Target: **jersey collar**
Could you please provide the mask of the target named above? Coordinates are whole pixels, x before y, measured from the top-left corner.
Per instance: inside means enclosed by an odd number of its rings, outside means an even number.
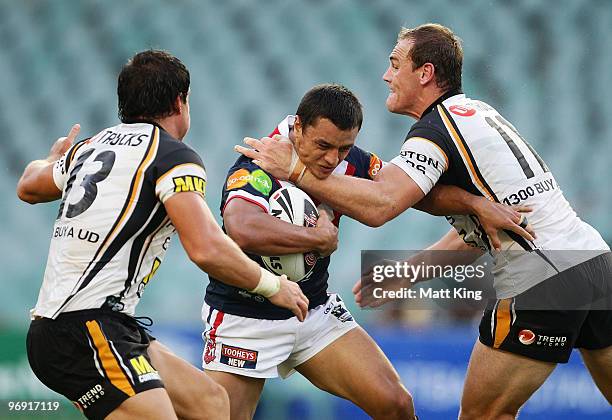
[[[296,117],[295,115],[288,115],[284,120],[280,122],[277,128],[280,134],[284,137],[289,137],[289,133],[292,128],[293,128]]]
[[[428,107],[426,109],[421,115],[420,119],[421,118],[433,110],[438,105],[445,101],[447,99],[453,96],[458,95],[464,93],[459,89],[455,89],[457,90],[452,90],[448,91],[441,96]]]

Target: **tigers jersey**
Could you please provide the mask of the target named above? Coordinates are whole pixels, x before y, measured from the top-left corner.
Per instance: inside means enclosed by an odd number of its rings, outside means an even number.
[[[534,209],[528,216],[538,238],[530,243],[513,232],[506,231],[500,235],[504,252],[496,255],[495,268],[495,287],[499,298],[513,297],[560,271],[595,255],[591,253],[575,254],[567,260],[569,254],[565,253],[561,261],[554,261],[562,254],[546,252],[552,250],[605,250],[609,249],[597,231],[578,217],[565,198],[556,180],[545,163],[514,127],[493,108],[486,103],[468,98],[460,92],[449,92],[429,107],[410,130],[398,156],[391,161],[409,175],[426,195],[436,183],[456,185],[474,194],[508,205],[528,205]],[[475,216],[458,215],[446,217],[466,242],[485,250],[491,249],[487,236]]]
[[[132,315],[144,289],[159,266],[166,252],[174,229],[164,208],[164,202],[178,192],[193,191],[204,197],[206,176],[201,159],[193,149],[172,137],[160,127],[149,123],[119,124],[106,129],[89,139],[73,145],[53,167],[53,179],[63,194],[54,228],[43,282],[33,314],[49,318],[56,318],[59,313],[105,306]]]
[[[260,207],[268,214],[269,210],[268,200],[279,188],[293,184],[278,180],[255,164],[248,158],[241,156],[233,165],[228,172],[222,193],[221,214],[231,200],[242,199]],[[245,290],[231,286],[211,277],[206,292],[205,301],[210,307],[223,312],[251,318],[268,319],[287,319],[294,316],[289,310],[275,306],[262,296],[253,294]],[[353,146],[345,159],[335,168],[334,173],[353,176],[372,180],[384,163],[375,155]],[[327,292],[328,268],[330,261],[329,256],[318,261],[309,277],[298,283],[309,300],[309,308],[311,309],[326,302],[328,297]],[[281,122],[270,136],[278,134],[288,137],[294,121],[294,116],[289,116]],[[265,267],[260,256],[246,253],[261,266]],[[341,214],[334,211],[334,224],[338,226]]]

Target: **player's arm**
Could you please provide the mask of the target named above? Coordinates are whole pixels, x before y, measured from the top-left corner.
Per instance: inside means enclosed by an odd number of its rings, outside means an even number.
[[[253,159],[256,163],[274,176],[281,179],[290,179],[302,189],[315,196],[338,211],[347,215],[369,226],[380,226],[398,215],[422,199],[426,195],[416,182],[402,169],[395,165],[389,164],[384,166],[373,180],[333,174],[325,179],[318,179],[307,170],[299,160],[291,142],[276,138],[264,138],[260,140],[245,137],[245,143],[254,149],[250,149],[240,146],[234,147],[237,151]]]
[[[236,244],[221,230],[201,195],[195,192],[179,192],[165,200],[164,205],[169,217],[177,231],[181,242],[190,259],[200,268],[204,271],[227,284],[248,290],[266,297],[274,304],[289,309],[302,321],[306,316],[308,309],[308,300],[296,283],[288,281],[286,276],[278,277],[265,270],[245,255]]]
[[[337,240],[338,230],[332,223],[327,212],[322,211],[316,227],[303,227],[291,224],[277,218],[267,213],[259,206],[239,198],[235,198],[229,201],[224,209],[223,216],[225,228],[229,236],[245,251],[259,255],[282,255],[314,251],[323,256],[330,255],[337,247]]]
[[[474,262],[484,254],[483,250],[470,246],[464,242],[455,229],[451,229],[443,237],[423,251],[410,257],[406,262],[411,265],[416,266],[447,266],[468,265]],[[381,285],[372,281],[372,272],[367,273],[354,285],[352,290],[357,304],[362,307],[378,307],[388,302],[389,299],[374,298],[373,289]],[[399,290],[412,287],[414,284],[432,279],[432,278],[422,275],[416,278],[385,278],[385,290]],[[382,261],[378,265],[394,265],[397,261]],[[454,252],[430,252],[432,251],[456,251]]]
[[[276,177],[282,179],[294,178],[299,187],[338,210],[367,225],[377,227],[385,223],[422,200],[436,185],[439,178],[448,166],[448,159],[445,152],[437,145],[426,139],[417,137],[407,139],[400,155],[384,166],[372,181],[348,176],[332,175],[325,179],[318,179],[305,169],[300,170],[301,163],[290,142],[277,139],[264,138],[260,140],[245,137],[245,142],[254,149],[236,146],[235,150],[255,160],[255,162]],[[489,203],[458,188],[440,186],[422,207],[436,214],[477,214],[487,233],[491,235],[496,234],[498,229],[511,229],[527,239],[533,240],[533,236],[519,224],[523,221],[518,211]],[[426,165],[415,158],[425,156]]]
[[[472,214],[477,216],[480,223],[490,239],[492,247],[499,250],[501,246],[501,241],[498,236],[498,229],[511,230],[532,242],[536,235],[531,225],[527,223],[524,214],[531,212],[531,208],[527,206],[509,206],[489,200],[484,197],[472,194],[456,186],[440,184],[436,184],[422,200],[412,207],[433,215],[443,216],[448,215],[465,215]]]
[[[57,140],[51,148],[49,155],[46,159],[36,160],[29,163],[26,167],[17,185],[17,195],[23,201],[32,204],[51,201],[61,198],[62,191],[58,184],[62,182],[54,177],[54,166],[63,162],[58,162],[66,152],[70,149],[80,130],[80,125],[75,124],[71,129],[67,137],[62,137]]]

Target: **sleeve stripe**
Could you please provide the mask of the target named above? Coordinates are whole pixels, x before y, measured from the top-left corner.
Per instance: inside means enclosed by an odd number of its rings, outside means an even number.
[[[81,141],[73,146],[71,151],[67,156],[65,163],[65,171],[68,172],[68,169],[75,155],[77,150],[87,143],[87,141]]]
[[[173,167],[166,172],[157,179],[156,184],[157,185],[168,175],[173,171],[181,167],[192,165],[204,171],[203,167],[197,164],[193,163],[183,163]]]
[[[448,170],[449,166],[449,160],[447,155],[444,151],[439,145],[432,141],[426,138],[420,137],[410,137],[407,141],[412,139],[419,140],[423,140],[428,142],[435,146],[442,153],[445,158],[446,162],[446,168],[444,169]]]
[[[418,186],[426,196],[433,187],[433,185],[430,186],[425,184],[424,180],[420,177],[414,176],[414,173],[412,173],[410,168],[403,160],[397,157],[388,162],[391,164],[398,167],[401,170]]]
[[[269,213],[269,206],[267,202],[263,199],[245,191],[232,191],[228,197],[222,209],[221,214],[223,214],[229,202],[235,198],[239,198],[249,202],[260,207],[265,213]]]

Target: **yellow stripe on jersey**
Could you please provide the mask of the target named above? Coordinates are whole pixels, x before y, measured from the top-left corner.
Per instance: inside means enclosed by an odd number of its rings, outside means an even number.
[[[435,147],[439,149],[439,150],[443,155],[446,161],[446,168],[444,169],[448,170],[449,168],[449,160],[447,155],[444,151],[439,145],[432,141],[426,138],[422,137],[411,137],[407,140],[414,139],[423,140],[428,142],[435,146]]]
[[[511,319],[510,306],[512,299],[504,299],[500,300],[495,314],[496,318],[496,323],[494,341],[494,348],[499,348],[509,333],[511,325]]]
[[[136,172],[133,186],[129,194],[128,204],[123,213],[119,216],[119,220],[112,232],[107,237],[104,243],[99,250],[103,251],[107,245],[111,243],[116,232],[120,231],[122,223],[133,211],[136,205],[136,201],[135,199],[138,192],[141,188],[144,176],[144,172],[148,166],[153,160],[156,154],[159,137],[159,128],[155,127],[152,143],[148,153],[139,166]]]
[[[156,182],[156,185],[160,183],[163,179],[173,171],[178,168],[186,166],[192,165],[204,171],[204,170],[201,166],[194,163],[183,163],[173,167],[160,176]]]
[[[441,105],[438,105],[438,111],[443,120],[445,125],[457,147],[463,157],[464,162],[467,162],[466,166],[474,184],[481,192],[485,197],[491,201],[495,201],[495,200],[478,175],[475,169],[475,162],[472,161],[459,136],[452,124],[444,112]]]
[[[74,146],[66,162],[67,163],[66,170],[67,172],[69,164],[72,162],[77,150],[81,148],[84,144],[88,144],[90,142],[88,141],[82,141]]]
[[[102,331],[98,322],[94,320],[86,322],[86,326],[93,341],[93,343],[98,353],[104,372],[106,376],[114,386],[129,396],[135,395],[135,392],[129,380],[119,365],[118,361],[112,351],[107,340]]]

